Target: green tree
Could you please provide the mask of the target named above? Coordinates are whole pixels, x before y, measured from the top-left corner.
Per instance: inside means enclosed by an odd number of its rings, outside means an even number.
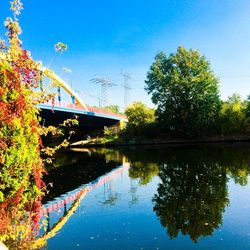
[[[236,93],[235,93],[231,96],[227,98],[229,99],[222,103],[222,105],[220,115],[220,121],[221,131],[223,134],[234,133],[239,133],[244,131],[245,127],[246,116],[245,115],[246,104],[242,100],[240,95]]]
[[[135,136],[137,141],[140,138],[151,137],[155,135],[156,128],[155,123],[155,117],[154,113],[155,113],[154,109],[148,107],[144,104],[140,102],[135,102],[130,105],[129,105],[125,111],[125,115],[126,115],[128,119],[128,123],[124,132],[123,135],[125,138],[134,140]]]
[[[127,116],[129,125],[135,127],[143,126],[147,124],[151,123],[155,121],[154,110],[154,109],[148,107],[144,104],[140,102],[135,102],[130,105],[129,105],[125,111],[125,115]]]
[[[174,135],[181,136],[201,136],[208,132],[213,126],[220,109],[220,103],[218,79],[217,78],[212,71],[209,63],[204,56],[201,56],[199,52],[195,50],[187,50],[182,47],[178,47],[176,54],[171,54],[167,57],[165,53],[161,52],[156,55],[155,60],[147,74],[146,87],[146,91],[150,94],[152,94],[152,102],[157,105],[156,115],[160,123],[163,124],[166,130]]]

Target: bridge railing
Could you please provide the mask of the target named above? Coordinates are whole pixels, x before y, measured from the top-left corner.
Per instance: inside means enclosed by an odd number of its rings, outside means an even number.
[[[57,106],[62,107],[79,110],[82,110],[95,113],[107,115],[111,116],[118,117],[121,119],[125,120],[127,119],[125,115],[115,113],[109,110],[104,108],[100,108],[87,105],[87,109],[85,109],[81,106],[77,104],[69,103],[61,101],[59,101],[55,100],[54,102],[50,101],[46,102],[43,103],[45,104],[53,106]]]

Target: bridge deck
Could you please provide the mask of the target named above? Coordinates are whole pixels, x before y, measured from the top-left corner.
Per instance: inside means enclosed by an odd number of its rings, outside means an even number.
[[[62,123],[66,119],[72,118],[74,115],[78,115],[79,126],[80,128],[89,129],[100,129],[106,126],[111,126],[120,122],[127,122],[126,116],[118,114],[112,113],[111,111],[95,107],[87,106],[87,109],[82,108],[82,107],[75,104],[66,103],[62,102],[56,102],[53,104],[51,102],[45,103],[38,105],[41,110],[41,115],[43,119],[43,123],[46,125],[57,125]]]
[[[90,106],[87,105],[87,109],[85,109],[79,105],[70,103],[62,102],[55,101],[55,103],[49,102],[41,104],[38,106],[42,109],[47,109],[56,111],[60,111],[72,113],[77,114],[82,114],[86,115],[95,116],[112,119],[118,120],[122,120],[127,121],[127,119],[125,115],[117,114],[105,109],[101,108],[94,107]]]

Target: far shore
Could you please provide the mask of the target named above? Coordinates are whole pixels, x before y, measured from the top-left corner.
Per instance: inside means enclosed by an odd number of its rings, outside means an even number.
[[[145,139],[141,140],[137,139],[126,142],[114,141],[107,142],[103,143],[99,142],[96,142],[96,139],[86,140],[81,140],[70,144],[69,148],[73,148],[106,147],[111,147],[130,146],[151,145],[172,145],[191,144],[222,143],[244,142],[250,142],[250,136],[221,136],[219,137],[215,137],[199,139],[150,139]]]

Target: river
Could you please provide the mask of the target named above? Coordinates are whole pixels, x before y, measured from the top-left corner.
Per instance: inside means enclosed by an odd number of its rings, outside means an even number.
[[[54,164],[53,168],[45,178],[46,183],[53,183],[49,188],[49,194],[45,197],[40,219],[47,227],[40,231],[38,246],[43,249],[250,249],[250,187],[249,183],[250,163],[250,144],[215,144],[213,145],[155,146],[133,147],[122,147],[118,149],[80,149],[61,153]]]

